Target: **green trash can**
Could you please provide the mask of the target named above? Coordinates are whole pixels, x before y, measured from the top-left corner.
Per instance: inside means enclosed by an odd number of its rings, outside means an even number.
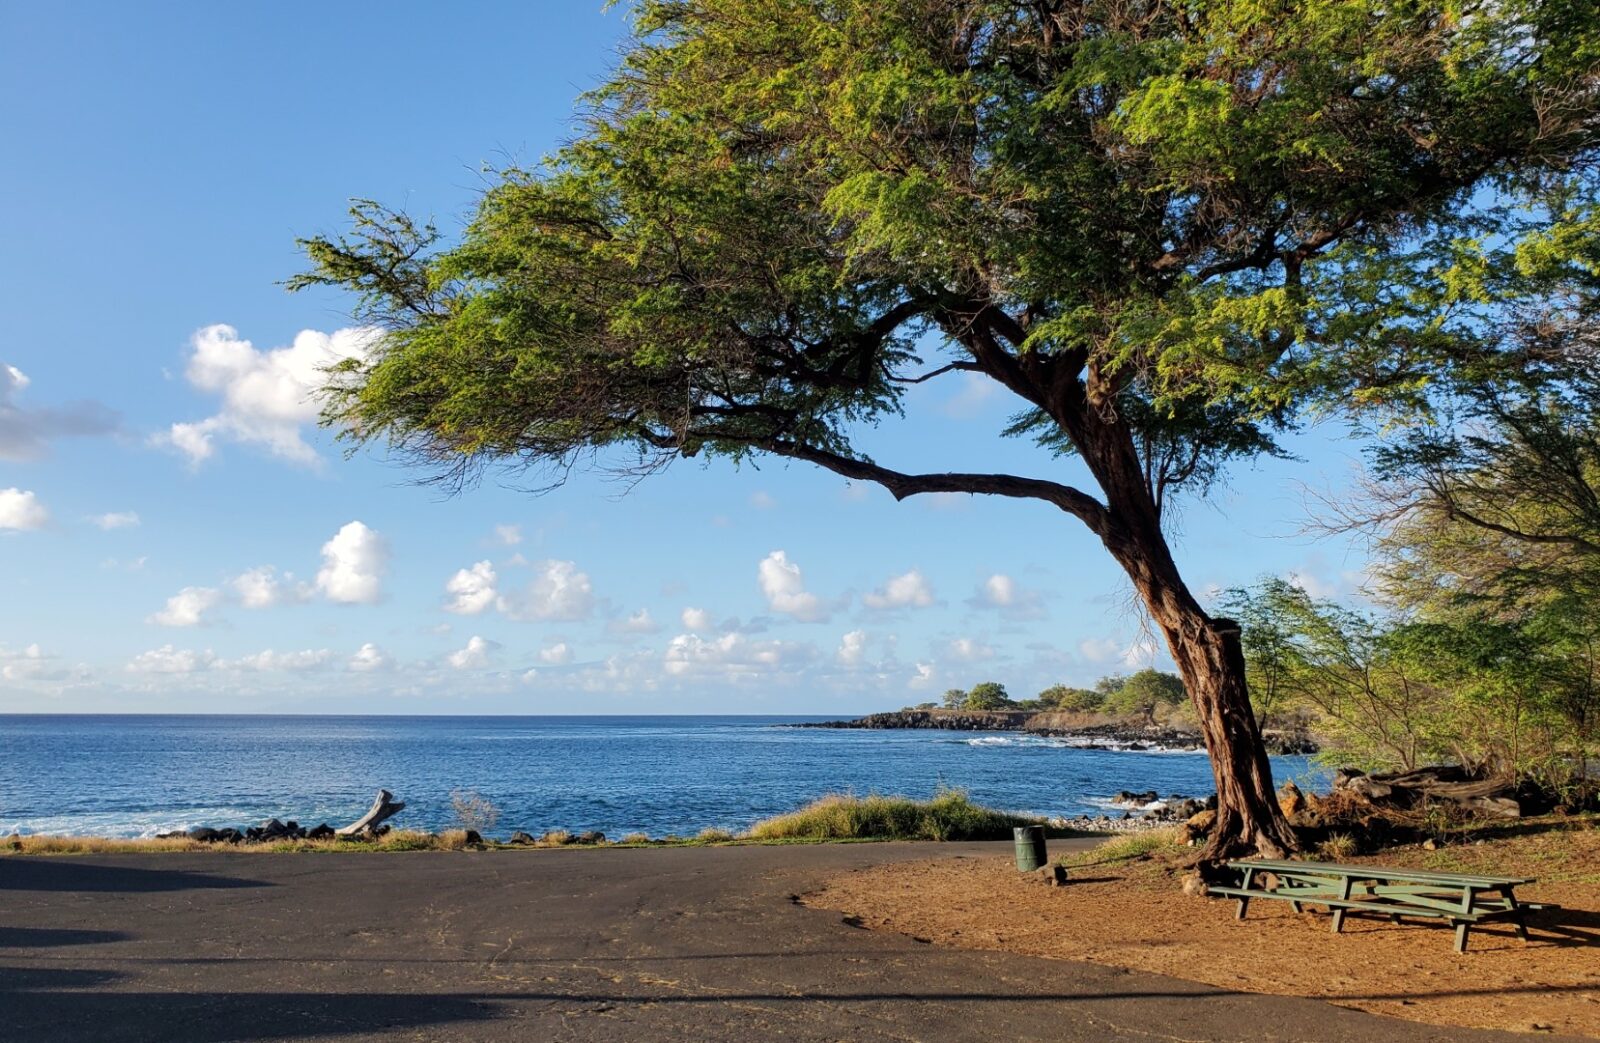
[[[1014,827],[1016,862],[1019,871],[1028,872],[1039,870],[1047,861],[1045,833],[1044,827],[1039,825]]]

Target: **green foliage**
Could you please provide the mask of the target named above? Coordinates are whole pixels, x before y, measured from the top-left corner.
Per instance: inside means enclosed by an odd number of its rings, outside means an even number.
[[[1491,188],[1497,203],[1583,197],[1597,97],[1592,85],[1598,33],[1580,0],[1381,5],[1352,0],[1171,6],[1079,5],[1069,14],[1018,0],[637,0],[634,36],[614,74],[588,98],[582,133],[538,169],[501,171],[460,241],[442,247],[433,228],[363,201],[350,234],[305,241],[312,269],[289,284],[346,286],[388,334],[372,358],[347,365],[331,379],[327,420],[357,440],[385,440],[458,480],[490,461],[561,467],[607,446],[631,447],[646,469],[679,454],[777,452],[841,469],[857,461],[850,433],[898,411],[930,348],[951,368],[984,373],[1020,396],[1021,426],[1065,451],[1091,452],[1097,479],[1138,456],[1148,510],[1182,487],[1207,488],[1230,459],[1275,451],[1272,434],[1306,408],[1414,409],[1463,345],[1491,344],[1501,304],[1521,297],[1488,250],[1537,274],[1568,253],[1576,220],[1560,208],[1479,205]]]
[[[967,694],[962,707],[971,710],[1001,710],[1011,708],[1015,705],[1008,695],[1004,686],[998,682],[986,681],[975,685]]]
[[[797,811],[755,824],[747,835],[755,839],[803,838],[812,839],[986,840],[1010,839],[1012,827],[1038,823],[1037,819],[1000,812],[974,805],[961,790],[944,790],[929,801],[874,795],[863,798],[837,794],[824,797]]]
[[[1125,678],[1119,678],[1115,688],[1105,699],[1103,706],[1105,712],[1126,716],[1152,717],[1159,707],[1178,705],[1187,701],[1187,694],[1182,681],[1176,675],[1147,668]]]
[[[1093,712],[1100,709],[1104,701],[1104,696],[1096,691],[1062,685],[1054,685],[1042,691],[1037,700],[1046,708],[1070,712]]]

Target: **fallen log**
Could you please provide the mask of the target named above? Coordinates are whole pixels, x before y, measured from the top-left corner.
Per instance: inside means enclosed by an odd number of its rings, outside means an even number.
[[[405,808],[405,803],[393,800],[389,791],[380,788],[370,809],[357,821],[334,831],[337,836],[355,836],[364,832],[372,833],[379,824]]]
[[[1499,817],[1519,818],[1523,813],[1517,780],[1505,777],[1478,778],[1459,766],[1445,765],[1394,773],[1367,775],[1352,769],[1343,769],[1335,775],[1335,787],[1355,794],[1371,803],[1410,808],[1427,799],[1451,802]]]

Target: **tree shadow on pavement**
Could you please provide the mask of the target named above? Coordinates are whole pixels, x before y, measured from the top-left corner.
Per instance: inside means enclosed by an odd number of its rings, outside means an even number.
[[[275,886],[265,882],[190,871],[109,866],[53,858],[49,859],[0,859],[0,890],[126,893],[158,892],[197,889],[247,888]]]

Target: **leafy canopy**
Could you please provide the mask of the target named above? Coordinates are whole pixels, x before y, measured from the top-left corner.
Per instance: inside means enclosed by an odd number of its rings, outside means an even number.
[[[1542,201],[1585,192],[1593,153],[1600,35],[1589,0],[1186,0],[637,0],[634,39],[611,78],[589,97],[581,134],[537,170],[503,170],[458,242],[373,204],[358,204],[351,233],[305,241],[313,268],[291,285],[336,284],[358,292],[365,317],[390,331],[377,352],[332,377],[327,419],[358,440],[381,439],[457,478],[490,461],[563,467],[606,446],[632,447],[646,470],[677,455],[779,453],[887,485],[896,495],[953,490],[1041,497],[1082,518],[1104,537],[1158,514],[1170,491],[1207,486],[1230,458],[1275,450],[1272,435],[1308,408],[1417,408],[1437,374],[1497,321],[1495,307],[1478,307],[1485,244],[1560,239],[1572,214]],[[908,385],[960,370],[984,373],[1021,398],[1017,428],[1085,458],[1108,503],[1054,482],[1000,476],[899,474],[867,460],[852,443],[862,426],[898,414]]]

